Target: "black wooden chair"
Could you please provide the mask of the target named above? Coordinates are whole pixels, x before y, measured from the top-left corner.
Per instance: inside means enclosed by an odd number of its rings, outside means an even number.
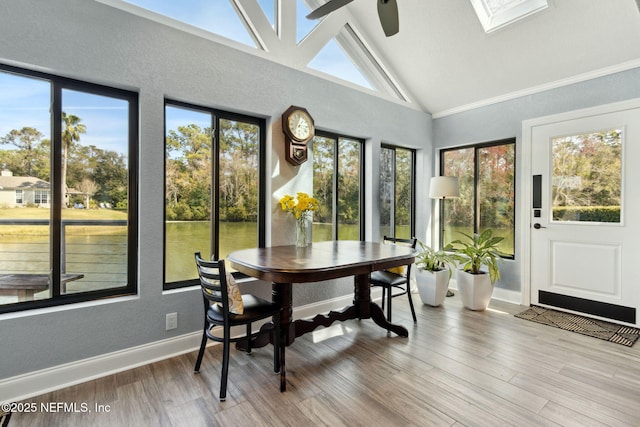
[[[387,310],[387,319],[390,323],[392,319],[392,298],[407,294],[414,323],[417,322],[416,316],[411,294],[410,283],[411,263],[405,267],[406,272],[402,273],[389,271],[385,270],[372,272],[370,283],[372,287],[382,287],[382,310],[384,311],[386,298]],[[408,246],[415,250],[417,241],[415,237],[410,239],[398,238],[384,236],[383,241],[386,244],[395,244]],[[394,292],[394,288],[399,291]]]
[[[231,342],[246,341],[246,352],[251,354],[251,339],[255,337],[257,333],[252,334],[251,323],[274,316],[274,372],[280,372],[280,346],[281,340],[280,336],[279,319],[280,307],[276,304],[253,295],[242,295],[243,314],[235,314],[230,311],[225,264],[224,260],[210,261],[202,259],[200,253],[196,251],[195,258],[203,296],[205,316],[202,341],[194,370],[195,374],[199,372],[206,345],[208,339],[223,343],[223,354],[220,393],[219,397],[222,402],[226,399],[226,395],[230,348]],[[246,333],[239,337],[231,337],[231,327],[246,325]],[[222,336],[214,335],[214,327],[222,327]]]

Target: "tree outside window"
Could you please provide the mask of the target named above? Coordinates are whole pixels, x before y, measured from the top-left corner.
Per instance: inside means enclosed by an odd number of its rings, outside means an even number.
[[[551,140],[553,173],[552,186],[552,199],[553,221],[605,222],[610,223],[619,223],[621,219],[622,185],[622,171],[623,129],[611,129],[606,131],[558,137]]]
[[[512,256],[515,254],[515,139],[510,139],[441,151],[441,175],[459,177],[460,198],[446,199],[440,203],[441,213],[440,241],[444,246],[453,240],[461,238],[460,231],[468,234],[479,233],[489,228],[493,230],[494,235],[504,237],[500,250]]]
[[[264,193],[262,176],[261,152],[263,148],[264,122],[259,119],[167,100],[165,111],[166,123],[165,161],[165,289],[192,285],[197,280],[197,273],[193,259],[193,253],[199,251],[206,257],[223,258],[232,251],[264,245],[264,233],[259,230],[264,228],[264,216],[259,214]]]
[[[389,146],[381,147],[380,162],[379,197],[380,207],[380,235],[401,238],[412,238],[415,232],[414,210],[415,200],[415,150]]]
[[[362,196],[364,192],[362,173],[363,144],[361,140],[344,136],[318,131],[311,143],[311,154],[313,165],[313,195],[319,205],[313,216],[312,241],[347,240],[362,240]]]
[[[137,209],[136,182],[138,97],[136,93],[9,66],[0,66],[0,232],[0,250],[4,255],[0,261],[0,274],[11,276],[16,286],[25,287],[19,293],[0,296],[0,312],[24,310],[136,293],[137,235]]]

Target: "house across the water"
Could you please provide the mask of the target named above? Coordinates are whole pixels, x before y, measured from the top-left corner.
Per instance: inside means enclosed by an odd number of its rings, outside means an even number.
[[[50,184],[46,181],[35,177],[25,176],[14,176],[12,172],[4,169],[0,174],[0,207],[19,207],[34,206],[50,208]]]

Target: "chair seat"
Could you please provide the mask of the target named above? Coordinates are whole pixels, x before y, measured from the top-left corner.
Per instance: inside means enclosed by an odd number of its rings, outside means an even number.
[[[402,285],[407,283],[406,277],[393,273],[386,271],[375,271],[371,273],[371,284],[375,286],[397,286]]]
[[[284,389],[285,380],[284,359],[284,346],[279,345],[281,341],[280,320],[279,315],[281,309],[278,303],[271,302],[250,294],[242,295],[235,285],[232,275],[226,273],[224,259],[208,261],[202,258],[199,251],[194,254],[202,293],[205,319],[200,347],[193,372],[198,374],[206,348],[207,340],[211,340],[222,343],[222,362],[220,382],[220,402],[226,399],[230,353],[230,343],[244,342],[244,351],[250,355],[254,339],[258,334],[253,332],[252,322],[274,320],[269,327],[269,341],[273,343],[274,372],[280,372],[280,386]],[[233,337],[231,327],[244,326],[245,330],[243,335],[238,331],[233,331]],[[242,311],[243,314],[232,314],[230,305],[234,307],[232,311]],[[240,306],[240,295],[242,300]]]
[[[263,319],[270,314],[275,314],[280,311],[279,307],[274,303],[263,299],[254,295],[248,294],[242,296],[244,310],[243,314],[237,314],[229,313],[229,320],[231,325],[240,325]],[[208,319],[212,322],[221,323],[224,321],[222,308],[215,304],[211,304],[207,312]]]

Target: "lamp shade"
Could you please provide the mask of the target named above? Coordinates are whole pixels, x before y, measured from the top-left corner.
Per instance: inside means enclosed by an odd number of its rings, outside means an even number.
[[[440,199],[460,196],[458,178],[449,176],[437,176],[431,178],[430,184],[429,197],[435,199]]]

